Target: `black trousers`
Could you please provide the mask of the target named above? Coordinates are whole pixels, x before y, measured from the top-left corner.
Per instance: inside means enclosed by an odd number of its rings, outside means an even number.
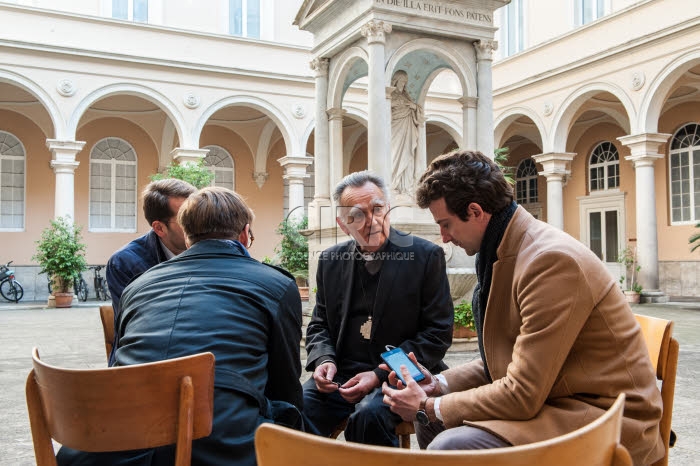
[[[303,386],[304,392],[304,406],[303,411],[306,418],[322,436],[329,437],[340,423],[347,418],[348,422],[345,431],[345,439],[352,442],[382,446],[398,446],[398,439],[395,433],[396,426],[402,422],[401,417],[390,411],[389,407],[382,402],[383,396],[380,387],[376,388],[358,403],[354,404],[344,400],[337,391],[327,394],[322,393],[317,390],[314,380],[310,378]]]

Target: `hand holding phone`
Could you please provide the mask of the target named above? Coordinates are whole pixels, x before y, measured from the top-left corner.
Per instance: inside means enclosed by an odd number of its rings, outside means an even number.
[[[408,358],[407,354],[399,347],[383,353],[380,355],[390,369],[394,371],[405,387],[407,383],[402,374],[400,368],[401,365],[405,365],[408,369],[411,376],[416,382],[422,381],[425,377],[418,366]]]

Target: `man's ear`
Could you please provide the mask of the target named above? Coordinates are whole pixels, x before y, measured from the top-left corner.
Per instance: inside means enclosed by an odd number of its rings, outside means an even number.
[[[346,235],[351,236],[351,234],[349,230],[345,224],[341,219],[340,217],[336,217],[336,222],[337,224]]]
[[[249,234],[250,224],[246,224],[244,228],[239,235],[238,240],[242,245],[247,248],[247,246],[249,243]]]
[[[164,223],[157,220],[155,220],[151,225],[152,228],[159,238],[161,238],[165,237],[167,233],[166,231],[166,227]]]
[[[467,216],[469,217],[473,216],[476,221],[481,220],[485,217],[483,217],[484,212],[480,205],[476,203],[473,202],[468,205],[467,210]]]

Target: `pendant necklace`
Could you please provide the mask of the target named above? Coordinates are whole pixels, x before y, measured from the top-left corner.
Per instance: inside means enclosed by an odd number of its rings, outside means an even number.
[[[367,296],[365,290],[364,284],[361,273],[358,273],[358,279],[360,282],[361,288],[363,295],[363,300],[369,312],[368,319],[360,327],[360,333],[365,340],[370,340],[372,327],[372,319],[374,308],[376,305],[376,299],[378,295],[379,288],[379,284],[382,272],[380,270],[377,283],[377,289],[375,293],[374,301],[371,308],[367,300]]]

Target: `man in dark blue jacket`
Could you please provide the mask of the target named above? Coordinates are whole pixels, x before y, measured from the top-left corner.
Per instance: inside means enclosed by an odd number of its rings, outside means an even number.
[[[213,429],[211,435],[193,442],[192,465],[210,465],[229,464],[251,466],[255,465],[254,434],[258,424],[271,421],[267,406],[260,407],[259,399],[285,405],[292,411],[300,411],[302,406],[300,347],[302,318],[300,296],[293,277],[287,273],[251,258],[244,245],[249,243],[252,214],[238,194],[224,188],[210,187],[201,190],[189,197],[182,206],[177,219],[184,231],[189,249],[172,259],[153,267],[127,286],[122,297],[122,312],[116,327],[119,342],[115,354],[115,367],[168,359],[209,351],[216,357]],[[174,447],[164,447],[148,451],[113,453],[84,453],[62,448],[58,456],[60,465],[76,464],[89,465],[115,464],[126,465],[150,465],[173,464]]]
[[[152,182],[145,188],[142,194],[144,216],[152,228],[150,232],[128,243],[111,256],[106,267],[106,278],[112,299],[116,326],[121,311],[120,300],[124,289],[133,279],[152,267],[181,253],[186,249],[184,234],[176,220],[179,209],[187,197],[196,191],[195,187],[184,181],[176,179],[164,179]],[[110,365],[114,363],[113,353],[110,357]],[[112,347],[116,348],[116,340]]]

